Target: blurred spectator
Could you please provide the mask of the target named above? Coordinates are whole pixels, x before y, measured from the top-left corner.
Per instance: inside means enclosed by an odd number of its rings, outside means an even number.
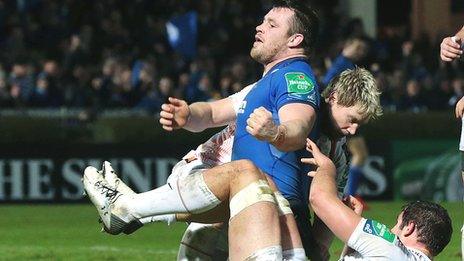
[[[34,91],[31,102],[32,106],[45,107],[60,107],[63,103],[63,99],[62,84],[60,80],[60,74],[59,70],[58,65],[54,60],[48,60],[43,63],[43,67],[42,71],[38,74]]]
[[[86,67],[81,65],[77,65],[73,70],[69,80],[67,80],[63,90],[64,104],[67,107],[73,108],[80,107],[87,107],[93,105],[92,98],[92,91],[90,88],[91,82],[90,84],[91,77],[90,73]]]
[[[161,105],[167,101],[168,97],[174,96],[174,85],[173,80],[166,76],[162,76],[159,82],[156,89],[154,86],[148,90],[146,94],[135,107],[137,109],[142,109],[150,112],[154,112],[159,111]]]
[[[427,109],[424,97],[422,93],[422,88],[419,82],[415,80],[409,80],[406,85],[406,90],[405,94],[401,99],[399,107],[400,109],[415,112],[415,113],[419,112],[424,111]]]
[[[34,84],[34,68],[31,64],[19,63],[14,64],[9,78],[10,90],[10,95],[15,106],[25,106],[29,105],[33,95],[35,87]]]
[[[114,88],[113,77],[115,73],[117,65],[117,60],[113,58],[109,58],[105,60],[103,65],[101,75],[93,79],[91,83],[94,94],[96,97],[96,105],[99,107],[108,107],[111,93]]]

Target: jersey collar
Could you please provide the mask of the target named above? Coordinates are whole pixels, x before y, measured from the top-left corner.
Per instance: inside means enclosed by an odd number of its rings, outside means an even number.
[[[306,57],[302,56],[298,57],[295,57],[284,60],[278,63],[271,68],[264,76],[271,74],[280,69],[285,67],[294,62],[299,61],[303,61],[307,62],[308,61]]]

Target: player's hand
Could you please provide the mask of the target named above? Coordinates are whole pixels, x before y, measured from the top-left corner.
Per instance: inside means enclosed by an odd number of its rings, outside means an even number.
[[[363,204],[359,200],[354,197],[349,195],[343,199],[343,202],[354,211],[357,215],[361,216],[363,211]]]
[[[327,170],[332,173],[335,173],[335,167],[332,161],[320,151],[316,144],[311,140],[307,138],[307,142],[306,147],[307,151],[311,152],[313,156],[313,158],[303,158],[302,157],[301,162],[308,164],[314,165],[317,169],[314,171],[309,171],[308,176],[314,177],[318,171],[322,169]]]
[[[464,97],[462,97],[457,103],[455,108],[455,112],[456,118],[462,118],[464,114]]]
[[[247,124],[246,129],[251,135],[260,140],[270,142],[274,142],[278,134],[278,126],[274,122],[272,117],[272,113],[263,107],[259,107],[252,112],[247,120]]]
[[[181,128],[187,124],[188,118],[190,114],[190,110],[188,104],[183,100],[178,99],[171,97],[168,98],[169,103],[164,104],[161,106],[160,119],[159,121],[162,126],[162,128],[168,131],[172,131],[172,130]]]
[[[440,56],[443,61],[449,62],[454,60],[460,58],[463,52],[461,49],[461,45],[462,39],[458,38],[460,37],[455,36],[453,40],[453,37],[447,37],[443,39],[441,44],[440,45]]]

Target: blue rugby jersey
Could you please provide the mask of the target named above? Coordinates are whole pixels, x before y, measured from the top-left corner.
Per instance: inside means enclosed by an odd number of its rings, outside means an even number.
[[[232,160],[249,159],[263,171],[272,177],[278,188],[287,199],[301,200],[304,204],[308,202],[309,178],[306,174],[309,170],[310,166],[301,163],[300,158],[310,156],[304,148],[293,152],[282,152],[269,143],[257,139],[246,131],[247,119],[254,110],[262,106],[272,113],[275,122],[279,124],[278,110],[288,103],[303,103],[312,106],[318,114],[320,103],[320,93],[312,69],[305,58],[293,58],[281,62],[275,66],[254,85],[243,101],[238,111],[236,123],[237,127],[232,152]],[[315,141],[318,137],[317,120],[309,137]]]

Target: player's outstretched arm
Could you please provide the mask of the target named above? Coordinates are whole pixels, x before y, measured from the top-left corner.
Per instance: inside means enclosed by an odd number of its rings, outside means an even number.
[[[165,130],[170,131],[181,128],[194,132],[200,132],[207,128],[222,126],[234,121],[236,116],[232,101],[228,98],[223,99],[211,102],[199,102],[189,105],[183,100],[170,97],[168,103],[162,105],[160,115],[160,123]]]
[[[331,160],[321,153],[315,143],[308,139],[307,142],[307,150],[313,154],[313,158],[304,158],[300,161],[304,163],[311,164],[316,166],[316,170],[307,174],[313,177],[310,190],[310,200],[311,206],[316,215],[320,218],[335,235],[344,242],[347,242],[353,232],[361,219],[356,213],[342,202],[337,196],[336,181],[335,183],[336,170],[334,165]]]

